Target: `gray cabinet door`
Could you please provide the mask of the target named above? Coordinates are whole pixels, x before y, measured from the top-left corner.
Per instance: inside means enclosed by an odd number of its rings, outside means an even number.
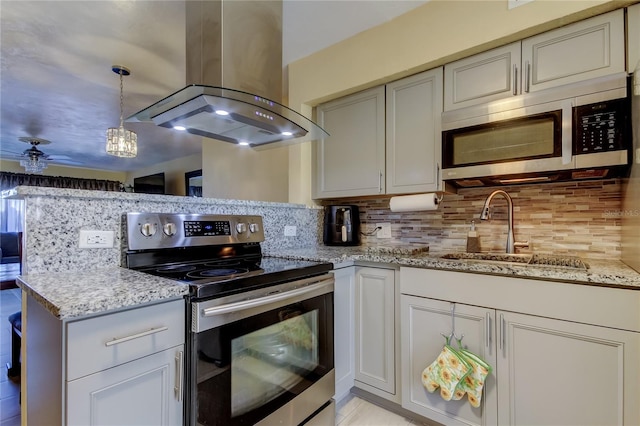
[[[357,267],[356,272],[355,294],[356,334],[355,380],[361,382],[391,394],[396,394],[395,379],[395,272],[391,269],[364,267]]]
[[[385,142],[385,100],[384,86],[380,86],[321,105],[317,108],[317,117],[319,124],[331,135],[316,142],[314,193],[314,199],[326,198],[384,194]]]
[[[354,300],[355,294],[355,267],[349,267],[333,271],[335,280],[334,301],[334,355],[335,377],[336,381],[334,398],[338,401],[349,394],[350,389],[354,386],[355,358],[355,304]]]
[[[441,137],[442,89],[442,67],[389,83],[386,87],[386,194],[397,194],[436,191],[441,189],[440,178]]]
[[[637,87],[636,95],[640,94],[640,15],[640,3],[632,6],[628,7],[627,12],[628,25],[627,26],[628,38],[627,36],[628,44],[627,71],[635,74],[634,82]]]
[[[448,111],[518,95],[520,91],[520,83],[521,43],[517,42],[444,65],[444,109]]]
[[[554,424],[605,425],[631,425],[640,424],[640,406],[637,400],[640,383],[633,379],[639,375],[640,343],[640,334],[632,332],[508,312],[497,311],[498,341],[498,384],[499,424],[510,425]]]
[[[67,424],[71,426],[96,424],[105,425],[127,425],[140,424],[173,426],[182,424],[183,403],[181,382],[183,375],[181,361],[183,346],[179,346],[120,365],[107,370],[86,376],[67,383]]]
[[[625,72],[624,10],[621,9],[522,40],[523,92],[533,92],[598,77]]]
[[[444,424],[491,425],[497,423],[497,399],[496,380],[495,311],[490,309],[401,294],[402,354],[402,407]],[[455,331],[457,336],[462,336],[462,346],[480,357],[493,367],[493,372],[486,378],[480,407],[473,408],[465,395],[461,400],[446,401],[440,396],[438,388],[434,393],[429,393],[422,384],[422,371],[436,360],[443,349],[445,340],[442,334],[448,335],[452,329],[452,304],[455,308]],[[458,348],[457,342],[452,341],[452,347]]]

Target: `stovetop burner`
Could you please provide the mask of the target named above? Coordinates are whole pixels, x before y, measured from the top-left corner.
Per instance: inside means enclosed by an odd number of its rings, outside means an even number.
[[[196,266],[190,265],[168,265],[170,266],[166,266],[158,268],[156,270],[159,274],[163,274],[180,273],[190,272],[196,269]]]
[[[187,273],[187,277],[196,279],[203,278],[218,278],[220,277],[228,279],[242,275],[247,273],[250,269],[242,268],[231,269],[225,268],[220,268],[218,269],[207,269],[200,271],[191,272]]]

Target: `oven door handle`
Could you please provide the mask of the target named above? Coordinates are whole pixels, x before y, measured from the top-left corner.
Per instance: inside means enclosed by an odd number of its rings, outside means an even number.
[[[202,314],[205,317],[209,317],[258,307],[283,300],[294,299],[305,294],[319,290],[325,287],[332,287],[334,283],[334,278],[329,278],[313,284],[297,289],[271,295],[252,300],[247,300],[203,309]]]

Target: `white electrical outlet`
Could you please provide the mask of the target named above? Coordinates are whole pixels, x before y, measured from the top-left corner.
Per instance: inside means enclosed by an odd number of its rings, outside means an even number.
[[[391,232],[391,223],[376,223],[376,227],[380,228],[377,232],[376,234],[377,238],[382,239],[388,239],[392,237]]]
[[[293,237],[297,235],[297,227],[295,226],[285,226],[284,229],[284,236]]]
[[[80,230],[79,244],[79,248],[112,248],[114,243],[114,231],[86,230]]]

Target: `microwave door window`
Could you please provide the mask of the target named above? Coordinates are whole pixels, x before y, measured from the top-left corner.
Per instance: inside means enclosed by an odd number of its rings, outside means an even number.
[[[555,121],[556,116],[548,116],[535,120],[516,120],[500,125],[493,125],[479,126],[475,130],[467,129],[452,135],[452,166],[457,166],[503,162],[527,159],[551,157],[555,156],[559,148],[557,132],[558,127]]]

